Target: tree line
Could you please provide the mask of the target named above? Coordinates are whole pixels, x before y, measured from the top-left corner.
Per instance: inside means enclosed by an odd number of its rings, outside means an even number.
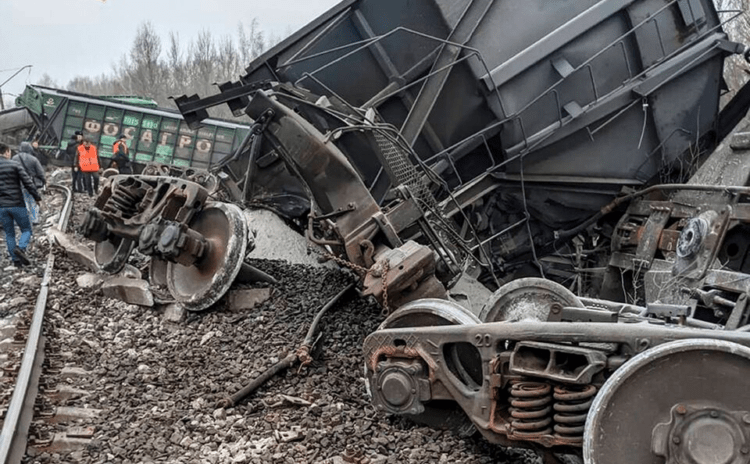
[[[235,36],[228,35],[220,37],[205,30],[187,44],[182,43],[177,33],[170,32],[165,44],[150,22],[140,24],[129,52],[123,55],[114,67],[113,72],[96,77],[76,76],[64,86],[68,90],[93,95],[129,95],[153,98],[161,108],[174,106],[169,97],[197,94],[203,97],[217,93],[214,84],[237,80],[249,63],[265,51],[270,44],[279,41],[276,37],[267,38],[255,19],[248,25],[238,24]],[[231,117],[231,111],[223,105],[209,110],[213,117]],[[37,84],[53,87],[59,87],[49,75],[44,74]]]

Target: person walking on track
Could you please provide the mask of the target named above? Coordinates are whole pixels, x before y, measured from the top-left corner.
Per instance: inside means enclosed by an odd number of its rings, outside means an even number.
[[[44,169],[40,162],[33,154],[33,148],[31,144],[27,142],[21,142],[18,153],[10,159],[21,165],[32,180],[37,190],[41,190],[45,186],[46,182]],[[29,216],[33,224],[39,224],[41,220],[37,205],[32,196],[27,189],[23,189],[23,194]]]
[[[23,199],[22,186],[28,191],[41,207],[43,207],[42,198],[38,192],[32,180],[20,164],[10,159],[11,155],[10,149],[7,145],[0,143],[0,223],[5,233],[6,243],[9,255],[15,266],[19,267],[32,264],[26,254],[26,249],[31,239],[32,229]],[[21,233],[20,240],[16,243],[15,223],[19,226]]]
[[[89,196],[93,197],[95,193],[98,193],[100,164],[96,147],[92,145],[89,139],[83,138],[83,144],[78,147],[77,166],[83,179],[84,186]]]

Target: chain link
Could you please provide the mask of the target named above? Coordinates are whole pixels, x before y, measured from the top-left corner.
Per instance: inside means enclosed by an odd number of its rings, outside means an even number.
[[[322,257],[335,262],[341,266],[351,269],[359,273],[363,274],[367,274],[369,271],[369,269],[363,267],[355,264],[343,259],[336,256],[331,253],[321,250],[308,244],[308,250]]]
[[[364,276],[374,269],[377,264],[375,264],[369,269],[355,264],[351,262],[338,257],[330,253],[312,246],[311,244],[308,244],[308,250],[316,254],[334,262],[343,267],[348,268]],[[382,268],[382,287],[383,301],[382,305],[384,314],[389,314],[390,310],[388,303],[387,278],[390,267],[388,260],[384,260],[381,266]]]

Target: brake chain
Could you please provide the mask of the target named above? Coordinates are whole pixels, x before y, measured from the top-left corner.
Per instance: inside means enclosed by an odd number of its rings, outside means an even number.
[[[369,269],[355,264],[351,262],[338,257],[333,254],[323,250],[320,250],[308,244],[308,250],[328,260],[333,261],[342,267],[350,269],[364,276],[375,268],[376,264],[375,264]],[[381,265],[382,269],[382,287],[383,301],[382,305],[384,314],[389,314],[390,310],[388,302],[387,279],[389,269],[390,269],[389,263],[386,259]]]

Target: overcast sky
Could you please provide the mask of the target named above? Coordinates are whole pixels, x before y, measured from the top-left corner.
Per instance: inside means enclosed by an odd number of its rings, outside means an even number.
[[[288,32],[296,30],[338,3],[336,0],[105,0],[0,0],[0,85],[26,64],[34,67],[23,71],[2,87],[3,94],[17,94],[23,91],[25,84],[37,82],[46,72],[62,87],[75,76],[96,76],[111,72],[113,66],[131,47],[138,25],[149,20],[161,37],[165,50],[170,30],[178,33],[182,44],[187,45],[204,29],[217,36],[230,35],[236,39],[238,22],[249,25],[255,17],[261,29],[268,35],[284,36]]]

